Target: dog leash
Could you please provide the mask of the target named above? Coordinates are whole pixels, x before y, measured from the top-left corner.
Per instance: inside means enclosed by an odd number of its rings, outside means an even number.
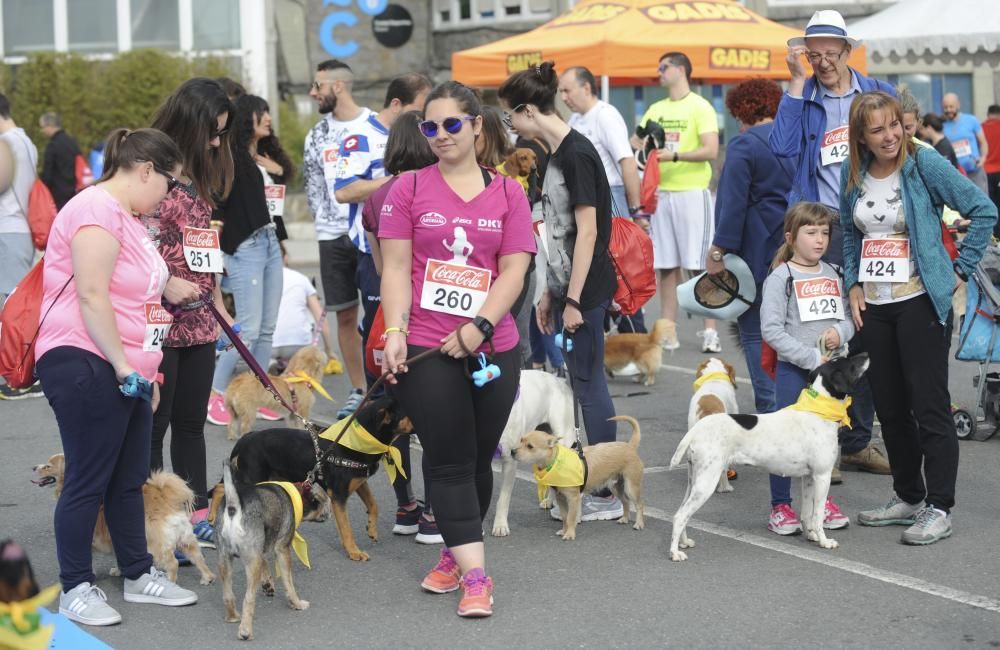
[[[583,464],[583,471],[584,483],[581,487],[581,492],[586,484],[589,474],[589,468],[583,450],[580,421],[580,405],[575,391],[574,372],[576,365],[575,355],[571,356],[572,348],[570,341],[574,338],[574,334],[563,329],[561,344],[564,360],[567,366],[570,386],[572,395],[573,405],[574,430],[575,440],[572,447]],[[591,328],[584,320],[581,327]],[[593,345],[592,349],[597,348]]]

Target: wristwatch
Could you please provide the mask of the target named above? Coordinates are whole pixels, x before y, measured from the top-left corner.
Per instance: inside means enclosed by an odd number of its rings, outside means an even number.
[[[473,321],[473,323],[480,331],[483,335],[485,340],[491,340],[494,332],[494,325],[487,319],[481,316],[476,316]]]
[[[676,163],[679,162],[679,155],[677,151],[673,152],[672,162]]]
[[[722,262],[724,254],[720,249],[715,248],[711,250],[710,255],[711,260],[715,262]]]
[[[628,209],[629,216],[632,216],[639,212],[641,208],[641,206],[630,206]]]

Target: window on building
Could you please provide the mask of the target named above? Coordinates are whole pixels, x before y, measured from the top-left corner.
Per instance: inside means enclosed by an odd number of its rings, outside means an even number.
[[[534,21],[541,22],[552,17],[555,10],[553,0],[433,0],[433,15],[435,28],[450,28],[471,25],[486,25],[503,21]]]
[[[5,56],[17,56],[39,51],[54,50],[54,14],[53,3],[36,0],[3,0],[2,7],[4,50]]]
[[[214,50],[237,49],[241,48],[239,0],[193,0],[192,4],[193,24],[193,49],[198,50]]]
[[[911,94],[918,100],[922,114],[933,112],[941,115],[941,103],[944,95],[948,93],[954,93],[958,96],[963,111],[972,112],[972,79],[971,74],[940,74],[911,74],[889,75],[888,81],[897,87],[904,86],[908,88]]]
[[[130,0],[131,6],[132,47],[136,49],[143,48],[160,48],[173,51],[180,50],[178,0]]]
[[[117,0],[73,0],[66,3],[68,28],[68,49],[73,52],[92,53],[105,53],[118,51],[117,32]]]

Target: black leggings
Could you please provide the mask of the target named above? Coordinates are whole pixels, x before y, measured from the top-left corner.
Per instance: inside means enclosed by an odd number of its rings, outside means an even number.
[[[480,388],[476,388],[465,373],[465,368],[478,369],[479,365],[475,359],[455,359],[440,353],[413,365],[391,390],[420,434],[427,469],[434,489],[434,514],[445,543],[449,547],[482,541],[482,523],[491,501],[493,480],[491,462],[514,401],[519,383],[520,367],[520,350],[514,349],[494,355],[493,362],[501,368],[501,376]],[[428,348],[409,346],[408,355],[412,357]]]
[[[170,453],[172,470],[189,484],[195,494],[195,509],[207,508],[206,451],[204,429],[215,363],[215,343],[207,343],[183,348],[163,348],[163,357],[160,367],[165,382],[161,386],[159,407],[154,415],[150,456],[150,471],[163,469],[163,442],[168,426],[171,430]]]

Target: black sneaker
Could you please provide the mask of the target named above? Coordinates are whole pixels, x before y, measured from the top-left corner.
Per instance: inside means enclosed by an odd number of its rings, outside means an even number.
[[[415,539],[416,543],[427,544],[443,544],[444,540],[439,531],[436,521],[429,520],[426,516],[421,515],[419,519],[418,528],[418,532]]]
[[[423,509],[419,502],[414,502],[411,509],[401,506],[397,508],[393,533],[399,535],[412,535],[418,533],[420,526],[420,521]]]
[[[45,396],[41,386],[40,382],[36,381],[34,384],[26,388],[17,389],[11,387],[5,383],[0,385],[0,399],[9,400],[19,400]]]

